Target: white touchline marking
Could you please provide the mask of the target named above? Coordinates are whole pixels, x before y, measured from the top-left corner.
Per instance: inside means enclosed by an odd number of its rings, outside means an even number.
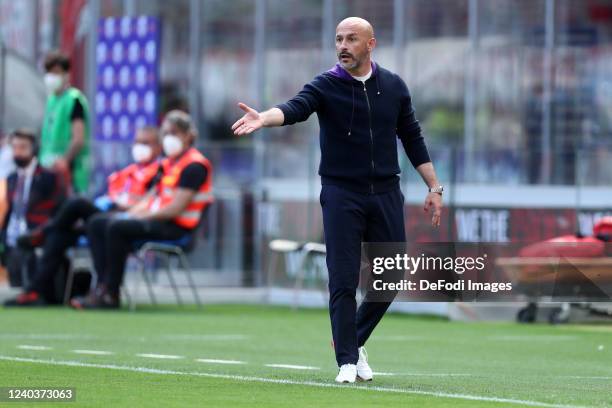
[[[27,350],[36,350],[40,351],[45,350],[50,350],[53,348],[46,346],[27,345],[20,345],[16,348]]]
[[[220,341],[247,340],[252,336],[241,334],[184,334],[162,335],[137,336],[131,335],[116,336],[106,335],[80,334],[31,334],[9,333],[0,333],[0,339],[19,339],[42,340],[79,340],[102,339],[131,339],[144,341],[151,338],[159,338],[169,340],[182,340],[205,341]]]
[[[242,361],[234,360],[230,360],[210,359],[196,359],[196,361],[204,363],[221,364],[246,364],[246,362]]]
[[[265,364],[266,367],[277,368],[295,369],[298,370],[318,370],[321,368],[309,366],[296,365],[282,364]]]
[[[242,334],[175,334],[173,335],[163,335],[159,337],[171,340],[183,340],[206,341],[219,341],[240,340],[244,340],[250,337]]]
[[[600,380],[598,379],[605,380],[612,380],[612,376],[559,376],[557,377],[564,378],[583,379],[595,379]]]
[[[57,340],[62,340],[85,339],[93,339],[97,337],[92,335],[82,335],[60,334],[26,334],[8,333],[0,334],[0,339],[29,339],[46,340],[50,339]]]
[[[157,369],[145,367],[124,366],[111,364],[99,364],[76,361],[66,361],[25,358],[0,355],[0,360],[18,362],[34,363],[63,366],[95,368],[165,375],[178,375],[193,376],[249,382],[255,382],[275,384],[304,386],[324,388],[338,388],[363,391],[433,396],[443,398],[519,404],[530,406],[549,408],[587,408],[581,406],[557,404],[526,400],[492,397],[464,394],[427,391],[396,388],[365,385],[341,385],[330,382],[326,384],[322,382],[291,380],[261,377],[247,376],[202,372],[187,372]]]
[[[114,354],[113,352],[100,350],[84,350],[76,349],[71,351],[78,354],[100,355],[110,355]]]
[[[139,354],[136,354],[137,356],[142,357],[148,358],[165,359],[179,359],[183,358],[182,356],[172,355],[153,354],[151,353],[143,353]]]

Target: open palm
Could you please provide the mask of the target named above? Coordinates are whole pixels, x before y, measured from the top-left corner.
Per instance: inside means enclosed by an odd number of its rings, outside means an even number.
[[[264,124],[263,119],[260,113],[243,103],[239,103],[238,105],[245,113],[242,117],[233,124],[232,129],[235,135],[240,136],[249,134],[263,127]]]

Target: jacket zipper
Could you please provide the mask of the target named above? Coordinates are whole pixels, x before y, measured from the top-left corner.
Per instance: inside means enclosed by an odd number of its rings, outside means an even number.
[[[368,110],[370,141],[371,165],[371,172],[372,176],[370,180],[370,193],[374,195],[373,178],[375,169],[374,156],[373,132],[372,131],[371,108],[366,86],[364,81],[363,85],[363,89],[365,94]]]

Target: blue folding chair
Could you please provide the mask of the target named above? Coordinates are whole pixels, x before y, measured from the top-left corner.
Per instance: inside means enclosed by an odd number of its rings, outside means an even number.
[[[186,254],[190,252],[195,248],[197,241],[197,234],[206,219],[209,212],[210,205],[203,210],[197,226],[188,234],[176,240],[148,240],[135,243],[133,256],[140,264],[140,272],[145,282],[151,303],[155,305],[156,301],[150,277],[146,269],[146,260],[148,254],[153,254],[154,257],[163,257],[165,260],[165,268],[168,279],[173,291],[178,304],[183,306],[183,304],[170,264],[170,259],[174,257],[178,259],[179,265],[185,272],[188,284],[192,292],[194,301],[200,309],[202,305],[194,280],[193,282],[192,270],[187,258]],[[135,310],[135,306],[134,295],[129,300],[131,310]]]
[[[133,256],[140,264],[139,269],[147,288],[150,300],[152,304],[157,304],[149,275],[146,269],[147,262],[146,261],[148,254],[153,254],[154,257],[165,259],[165,270],[170,284],[173,290],[176,300],[179,305],[183,304],[170,263],[170,259],[174,257],[178,259],[179,265],[185,272],[188,284],[192,292],[194,300],[199,308],[202,304],[193,280],[192,271],[186,255],[189,252],[195,247],[197,228],[193,232],[175,240],[158,240],[140,241],[135,244],[135,248]],[[135,302],[130,297],[130,309],[135,310]]]

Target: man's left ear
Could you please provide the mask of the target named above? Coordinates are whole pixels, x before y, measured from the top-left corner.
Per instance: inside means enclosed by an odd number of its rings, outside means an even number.
[[[374,48],[376,44],[376,40],[375,38],[371,38],[368,43],[369,47],[369,51],[372,51]]]

